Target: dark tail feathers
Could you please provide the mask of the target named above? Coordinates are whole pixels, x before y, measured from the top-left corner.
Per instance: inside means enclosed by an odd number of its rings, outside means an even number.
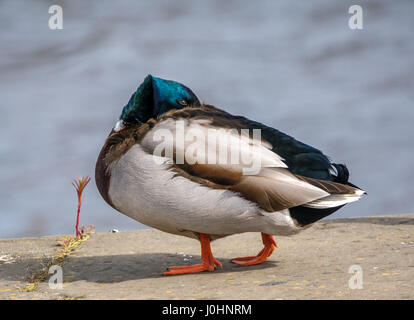
[[[336,172],[336,176],[333,176],[333,181],[336,182],[343,184],[347,184],[348,182],[349,176],[349,172],[346,166],[342,164],[338,164],[332,163],[332,168],[333,166]]]

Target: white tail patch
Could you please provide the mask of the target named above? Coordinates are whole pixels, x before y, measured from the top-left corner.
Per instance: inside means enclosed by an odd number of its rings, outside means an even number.
[[[318,209],[322,209],[335,207],[347,204],[348,203],[354,202],[360,199],[361,197],[365,192],[362,190],[357,189],[354,194],[340,194],[330,195],[326,197],[319,199],[315,200],[304,205],[306,207]]]

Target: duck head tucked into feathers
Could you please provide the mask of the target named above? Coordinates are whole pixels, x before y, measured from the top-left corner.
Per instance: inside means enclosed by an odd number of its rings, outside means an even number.
[[[177,82],[154,77],[152,75],[148,75],[143,82],[133,94],[128,103],[123,109],[122,113],[115,129],[116,132],[126,126],[147,122],[151,118],[156,118],[160,115],[172,109],[180,109],[193,106],[196,107],[200,106],[200,102],[195,94],[187,87]]]
[[[255,256],[236,258],[231,262],[245,266],[263,263],[277,247],[272,235],[292,235],[338,210],[346,204],[359,200],[366,193],[348,181],[349,172],[345,165],[333,163],[323,152],[276,129],[241,116],[233,115],[213,106],[202,104],[191,90],[178,82],[161,79],[148,75],[123,109],[120,119],[107,138],[96,163],[95,177],[98,190],[107,203],[120,212],[142,223],[166,232],[199,239],[201,246],[202,265],[171,267],[166,275],[212,271],[222,264],[213,257],[209,241],[234,234],[248,232],[261,232],[264,248]],[[244,170],[249,164],[232,160],[235,153],[239,159],[258,159],[254,173],[245,174]],[[260,130],[260,140],[256,141],[254,137],[241,135],[242,130]],[[162,132],[170,132],[172,139],[167,138],[162,141],[155,137]],[[225,141],[224,149],[225,161],[221,162],[222,146],[221,141]],[[181,129],[192,134],[177,134]]]

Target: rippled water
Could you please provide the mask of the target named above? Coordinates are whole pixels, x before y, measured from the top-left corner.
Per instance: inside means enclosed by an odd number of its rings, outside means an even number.
[[[0,186],[1,214],[0,237],[30,236],[74,232],[76,201],[71,179],[77,175],[93,174],[96,157],[106,137],[131,94],[147,74],[177,80],[191,87],[204,101],[275,127],[322,150],[337,162],[346,163],[351,171],[351,181],[368,191],[368,197],[339,211],[334,217],[344,217],[413,212],[414,154],[413,150],[414,48],[414,1],[361,1],[364,12],[364,30],[352,32],[348,27],[348,7],[355,3],[348,1],[261,1],[259,5],[252,1],[123,1],[115,7],[108,1],[53,1],[63,6],[64,30],[48,30],[48,2],[0,1],[0,132],[1,182]],[[141,228],[139,224],[113,210],[100,198],[95,184],[91,183],[86,190],[81,224],[95,224],[99,231]]]

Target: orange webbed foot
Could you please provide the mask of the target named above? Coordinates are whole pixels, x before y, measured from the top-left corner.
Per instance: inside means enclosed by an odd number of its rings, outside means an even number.
[[[248,266],[262,263],[263,262],[272,254],[277,245],[272,235],[267,235],[269,234],[262,233],[262,239],[264,246],[264,248],[255,256],[241,257],[233,259],[232,262],[243,266]]]
[[[196,273],[206,271],[214,271],[216,267],[222,268],[222,264],[217,260],[214,257],[211,251],[210,242],[210,235],[199,233],[199,237],[201,245],[201,252],[202,264],[200,264],[189,266],[173,266],[168,268],[169,271],[163,273],[163,275],[175,275],[192,273]]]

